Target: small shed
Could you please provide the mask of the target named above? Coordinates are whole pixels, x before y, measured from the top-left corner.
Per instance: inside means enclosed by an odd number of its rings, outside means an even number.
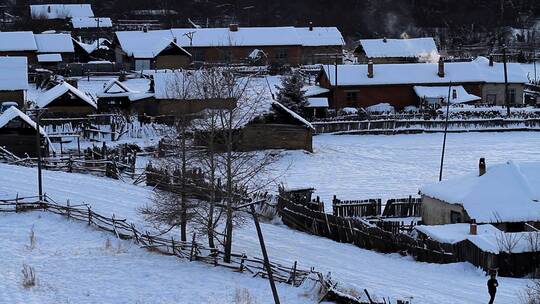
[[[37,141],[36,124],[32,119],[15,107],[11,107],[0,115],[0,147],[2,147],[15,155],[22,157],[28,155],[34,158],[37,154]],[[50,142],[47,135],[44,130],[40,126],[40,133],[42,136],[42,155],[47,155],[50,146]]]
[[[0,57],[0,104],[3,102],[16,102],[20,108],[26,107],[26,94],[28,87],[28,76],[27,57]]]
[[[42,63],[44,62],[51,63],[54,56],[56,62],[70,62],[73,60],[75,52],[73,43],[71,35],[62,33],[52,33],[48,34],[34,34],[37,46],[38,59],[38,63]],[[40,62],[40,55],[42,56],[42,60]],[[47,62],[43,57],[48,58]],[[43,56],[48,55],[50,56]]]
[[[103,90],[97,93],[98,103],[98,108],[100,112],[109,112],[115,110],[129,111],[133,102],[138,101],[149,98],[153,98],[154,94],[149,92],[142,92],[133,90],[123,83],[116,79],[112,79],[104,86]]]
[[[36,99],[36,106],[40,108],[46,108],[47,110],[45,115],[51,117],[56,117],[60,116],[65,117],[79,117],[94,113],[97,111],[97,105],[92,98],[92,97],[74,87],[66,82],[63,82],[43,93]]]
[[[540,163],[524,163],[518,164],[511,161],[506,163],[492,166],[486,169],[485,164],[481,160],[479,174],[473,174],[432,184],[421,188],[422,200],[422,213],[424,225],[435,225],[455,223],[466,223],[474,220],[478,223],[490,223],[502,230],[509,232],[525,231],[530,227],[537,227],[540,220]]]

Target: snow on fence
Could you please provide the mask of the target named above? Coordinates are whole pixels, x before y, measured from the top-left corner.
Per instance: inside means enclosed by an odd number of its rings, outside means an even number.
[[[413,133],[428,133],[443,132],[445,129],[445,120],[403,119],[386,119],[384,120],[342,121],[314,122],[312,124],[318,134],[326,133],[347,134],[390,134]],[[529,118],[525,119],[515,118],[510,119],[502,118],[494,119],[457,119],[449,120],[448,125],[448,132],[487,131],[540,131],[540,118]]]
[[[237,272],[247,273],[255,277],[268,278],[264,260],[257,257],[249,257],[245,254],[231,253],[231,263],[223,263],[224,252],[216,248],[210,248],[195,241],[195,234],[191,242],[183,242],[170,238],[166,238],[161,235],[150,235],[148,231],[139,231],[134,224],[115,216],[107,217],[93,211],[89,205],[70,205],[68,201],[66,206],[61,205],[45,194],[42,201],[37,196],[4,200],[0,200],[0,212],[10,212],[45,211],[60,215],[76,221],[84,222],[100,230],[112,233],[119,239],[132,240],[143,248],[162,254],[205,263],[230,269]],[[338,283],[334,282],[331,278],[313,269],[307,270],[299,269],[296,262],[291,266],[287,266],[277,263],[270,263],[274,280],[280,283],[289,284],[296,287],[300,286],[308,279],[313,279],[312,273],[316,276],[315,280],[320,284],[324,295],[321,300],[329,300],[338,303],[361,304],[384,304],[372,300],[367,290],[364,290],[370,302],[365,302],[344,292],[337,289]]]

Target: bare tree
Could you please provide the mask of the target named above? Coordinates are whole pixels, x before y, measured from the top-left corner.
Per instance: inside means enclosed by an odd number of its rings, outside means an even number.
[[[499,250],[502,251],[509,253],[513,253],[514,250],[522,238],[522,235],[514,233],[507,233],[502,231],[496,236],[496,240],[498,247]]]

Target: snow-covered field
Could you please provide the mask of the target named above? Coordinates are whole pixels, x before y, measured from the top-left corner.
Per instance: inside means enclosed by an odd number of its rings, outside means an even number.
[[[341,198],[391,197],[414,194],[420,186],[437,180],[442,134],[422,134],[418,135],[377,136],[317,136],[314,140],[315,153],[287,152],[275,167],[275,174],[283,177],[290,186],[314,186],[328,204],[331,195],[336,194]],[[394,299],[414,296],[413,303],[483,303],[487,300],[484,274],[467,263],[443,265],[416,262],[407,257],[377,253],[301,233],[278,225],[264,224],[263,229],[271,259],[289,264],[296,260],[301,268],[315,267],[318,271],[331,272],[334,278],[348,287],[360,290],[366,288],[373,294]],[[145,225],[135,209],[150,202],[151,189],[126,184],[118,181],[86,175],[57,172],[45,172],[45,191],[58,201],[71,200],[72,204],[83,202],[90,203],[95,211],[105,214],[115,213],[117,217],[125,217],[139,225]],[[450,134],[448,138],[445,178],[471,172],[476,172],[478,157],[486,157],[488,164],[498,163],[511,159],[515,160],[540,161],[540,133],[524,132],[520,133],[482,133]],[[0,164],[0,198],[13,197],[17,193],[21,195],[35,195],[36,187],[35,169],[11,166]],[[235,251],[255,256],[261,256],[254,228],[249,224],[235,232]],[[525,279],[500,278],[500,287],[496,303],[517,303],[519,293],[529,281]],[[9,221],[0,220],[0,229],[14,229],[3,224],[9,225]],[[24,228],[25,236],[29,228]],[[290,165],[290,170],[283,171]]]
[[[282,175],[287,186],[292,187],[310,186],[316,188],[316,195],[320,195],[326,204],[326,208],[330,211],[332,195],[336,195],[341,199],[356,199],[402,197],[416,194],[421,186],[438,181],[442,146],[443,134],[420,134],[416,135],[344,135],[340,136],[330,135],[314,136],[314,154],[299,151],[285,152],[285,156],[276,164],[275,175]],[[512,132],[510,133],[470,133],[448,134],[443,179],[477,171],[479,158],[485,157],[488,166],[510,160],[519,161],[540,161],[540,132]]]
[[[0,270],[0,303],[16,303],[20,304],[35,303],[76,304],[93,303],[129,304],[142,303],[235,303],[236,290],[247,289],[258,303],[273,303],[267,281],[223,269],[148,252],[138,247],[133,242],[115,240],[111,234],[101,232],[78,222],[71,222],[59,216],[42,212],[20,214],[0,214]],[[308,289],[298,288],[283,284],[278,284],[279,293],[283,303],[313,303],[312,294],[307,293]],[[23,263],[34,267],[37,279],[37,286],[27,289],[23,288],[21,271]],[[31,250],[29,236],[33,226],[36,238],[35,247]],[[107,238],[111,243],[107,246]]]

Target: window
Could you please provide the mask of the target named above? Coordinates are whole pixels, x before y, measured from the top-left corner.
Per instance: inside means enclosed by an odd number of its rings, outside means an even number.
[[[357,92],[355,91],[350,91],[346,92],[346,98],[347,102],[353,102],[357,101]]]
[[[451,211],[450,215],[450,219],[452,224],[457,223],[461,223],[462,221],[461,212]]]
[[[279,61],[283,61],[281,62],[287,61],[288,57],[288,50],[284,48],[281,48],[276,50],[276,59]]]
[[[513,104],[516,103],[516,90],[514,89],[509,89],[508,92],[508,98],[509,103]]]

